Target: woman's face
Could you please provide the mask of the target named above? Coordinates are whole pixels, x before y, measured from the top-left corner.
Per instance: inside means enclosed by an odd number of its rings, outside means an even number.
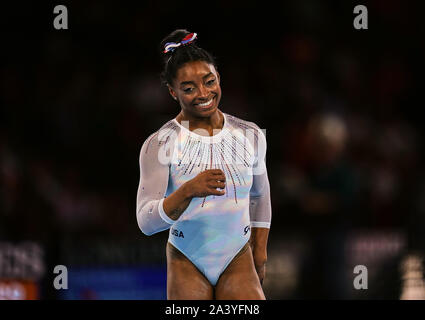
[[[221,97],[220,78],[218,73],[213,65],[203,61],[196,61],[186,63],[178,70],[172,86],[169,86],[170,93],[180,104],[183,111],[189,115],[196,117],[209,117],[217,110]]]

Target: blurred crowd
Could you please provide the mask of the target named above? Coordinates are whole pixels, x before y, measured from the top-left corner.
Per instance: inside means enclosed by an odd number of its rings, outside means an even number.
[[[277,5],[275,10],[265,11],[267,21],[258,21],[247,15],[257,8],[250,1],[244,6],[221,1],[215,4],[221,23],[217,25],[218,15],[209,26],[205,17],[190,15],[191,19],[179,20],[175,13],[179,4],[105,4],[100,1],[69,3],[69,30],[53,30],[53,9],[45,5],[18,11],[29,19],[27,28],[11,23],[11,30],[3,29],[5,46],[0,65],[0,239],[9,241],[34,240],[47,244],[65,239],[100,237],[108,238],[137,237],[142,241],[135,217],[136,194],[139,176],[138,159],[141,145],[149,135],[178,114],[179,108],[160,84],[159,75],[161,71],[158,44],[165,35],[176,28],[186,28],[199,34],[199,44],[217,57],[223,90],[222,111],[256,123],[265,130],[268,144],[267,163],[272,192],[273,216],[270,244],[286,233],[306,235],[314,249],[306,268],[302,297],[335,297],[338,293],[318,291],[322,286],[307,277],[330,265],[339,273],[347,233],[354,229],[399,230],[407,235],[409,250],[425,250],[425,176],[422,143],[424,133],[417,108],[422,103],[415,99],[421,89],[424,44],[419,42],[419,13],[403,1],[370,1],[369,8],[369,30],[355,31],[352,26],[353,15],[351,6],[327,1],[292,1]],[[35,12],[50,21],[44,25],[37,24]]]

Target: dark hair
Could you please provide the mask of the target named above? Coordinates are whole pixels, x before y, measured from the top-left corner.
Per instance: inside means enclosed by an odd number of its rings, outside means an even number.
[[[188,44],[182,45],[169,52],[164,53],[165,44],[171,42],[178,43],[182,41],[190,32],[184,29],[177,29],[164,38],[161,42],[160,47],[160,53],[163,59],[164,66],[161,75],[161,79],[164,84],[172,84],[172,82],[176,76],[178,70],[184,63],[195,61],[204,61],[213,65],[217,68],[215,60],[213,56],[205,50],[199,47],[195,43],[196,39]]]

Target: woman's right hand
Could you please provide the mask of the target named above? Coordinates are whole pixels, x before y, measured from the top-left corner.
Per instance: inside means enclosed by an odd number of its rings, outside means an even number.
[[[210,195],[221,196],[225,194],[225,187],[226,179],[225,175],[222,170],[218,169],[210,169],[201,172],[194,178],[186,182],[187,186],[191,197],[205,197]],[[223,190],[216,190],[221,189]]]
[[[170,219],[177,220],[186,209],[194,197],[205,197],[211,195],[221,196],[225,194],[225,190],[216,190],[225,188],[225,175],[222,170],[216,169],[209,169],[211,170],[206,170],[200,173],[194,178],[188,181],[170,195],[164,199],[163,206],[164,211]]]

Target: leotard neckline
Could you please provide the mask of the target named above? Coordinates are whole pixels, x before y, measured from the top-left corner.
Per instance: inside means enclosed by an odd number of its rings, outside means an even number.
[[[207,143],[216,143],[221,141],[225,134],[228,129],[228,123],[226,115],[223,111],[222,113],[224,118],[224,123],[222,129],[216,134],[212,136],[206,136],[198,134],[195,132],[191,131],[186,127],[180,124],[175,118],[173,119],[174,123],[180,127],[185,133],[195,138]]]

